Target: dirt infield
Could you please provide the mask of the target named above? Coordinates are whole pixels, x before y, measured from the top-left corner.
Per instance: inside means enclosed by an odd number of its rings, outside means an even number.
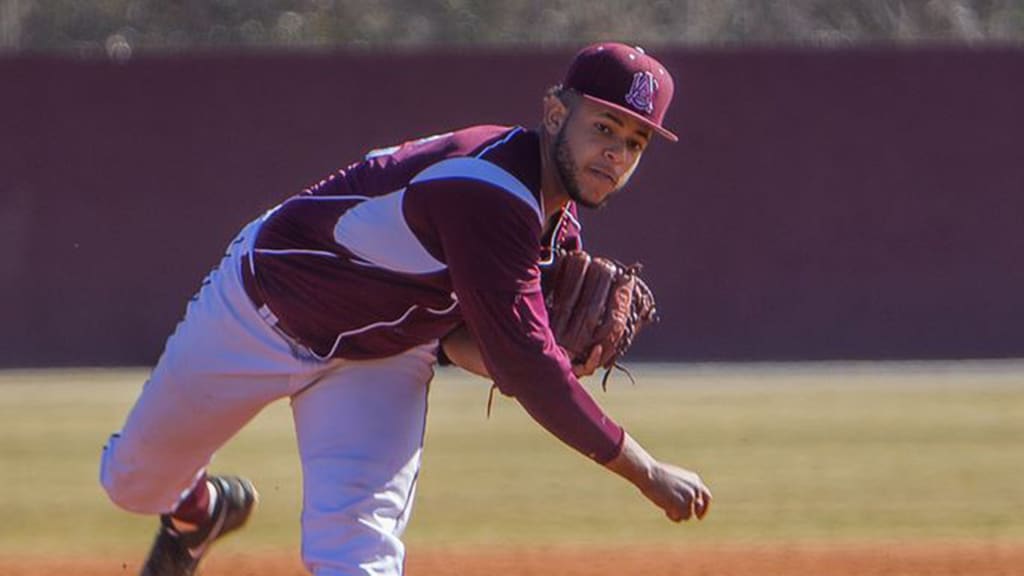
[[[407,576],[489,576],[497,574],[519,576],[618,576],[640,574],[647,576],[805,576],[814,575],[847,576],[1008,576],[1024,574],[1024,543],[973,543],[917,544],[887,543],[874,545],[780,545],[776,547],[756,546],[698,546],[675,550],[651,547],[614,549],[566,548],[493,550],[486,551],[442,550],[411,551],[407,567]],[[3,558],[0,562],[0,574],[30,576],[73,573],[77,576],[93,576],[137,573],[139,560],[87,558],[48,559],[30,558],[15,559]],[[213,555],[201,573],[206,576],[298,576],[306,574],[295,554]]]

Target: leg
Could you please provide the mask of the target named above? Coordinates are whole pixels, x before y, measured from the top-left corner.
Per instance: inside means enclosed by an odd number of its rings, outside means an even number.
[[[129,511],[152,514],[169,512],[202,474],[212,455],[267,404],[292,393],[300,377],[292,375],[311,368],[292,356],[289,347],[259,317],[240,286],[239,260],[252,225],[232,243],[220,267],[209,275],[198,295],[189,304],[186,315],[166,344],[166,348],[121,432],[111,436],[101,461],[101,482],[114,502]]]
[[[189,304],[185,317],[168,341],[165,350],[120,433],[112,435],[102,457],[100,479],[111,500],[123,508],[140,513],[161,514],[161,526],[142,571],[143,576],[191,576],[212,542],[244,525],[256,502],[256,490],[244,477],[206,477],[205,469],[214,453],[268,403],[292,394],[324,366],[294,357],[290,346],[262,321],[243,290],[239,271],[240,257],[246,248],[245,237],[255,229],[251,225],[232,243],[220,267],[209,275],[198,295]]]
[[[308,569],[318,576],[401,576],[405,549],[400,539],[410,515],[420,463],[429,385],[435,360],[431,347],[421,347],[391,358],[375,361],[345,362],[293,398],[292,405],[304,476],[303,557]]]
[[[284,394],[274,392],[272,383],[265,386],[262,394],[249,394],[241,399],[199,392],[205,385],[226,390],[232,386],[219,378],[178,380],[169,376],[158,366],[131,412],[122,431],[111,436],[104,450],[101,463],[101,483],[114,503],[128,511],[145,514],[162,514],[171,512],[205,474],[205,470],[215,452],[262,409],[265,405]]]

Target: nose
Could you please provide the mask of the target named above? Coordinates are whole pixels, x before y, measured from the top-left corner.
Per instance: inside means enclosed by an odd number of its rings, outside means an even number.
[[[616,141],[607,145],[604,151],[604,156],[610,161],[617,163],[617,164],[623,162],[625,157],[626,146],[624,142]]]

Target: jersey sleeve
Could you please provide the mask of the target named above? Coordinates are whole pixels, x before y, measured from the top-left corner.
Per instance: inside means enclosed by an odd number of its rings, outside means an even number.
[[[408,210],[421,212],[420,226],[429,225],[434,237],[434,248],[446,264],[464,320],[479,345],[484,362],[500,392],[515,398],[538,423],[572,448],[601,463],[607,462],[618,454],[624,435],[623,430],[603,412],[574,376],[569,359],[555,342],[548,325],[537,264],[540,253],[540,222],[536,212],[524,201],[495,186],[472,179],[427,181],[410,190]]]

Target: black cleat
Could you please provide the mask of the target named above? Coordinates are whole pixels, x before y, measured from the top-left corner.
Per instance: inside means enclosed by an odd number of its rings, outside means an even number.
[[[212,518],[193,532],[179,533],[173,526],[170,515],[161,515],[161,526],[140,576],[192,576],[201,560],[213,542],[243,526],[248,519],[258,500],[258,495],[252,483],[244,478],[229,476],[211,476],[207,479],[217,492],[217,500]]]

